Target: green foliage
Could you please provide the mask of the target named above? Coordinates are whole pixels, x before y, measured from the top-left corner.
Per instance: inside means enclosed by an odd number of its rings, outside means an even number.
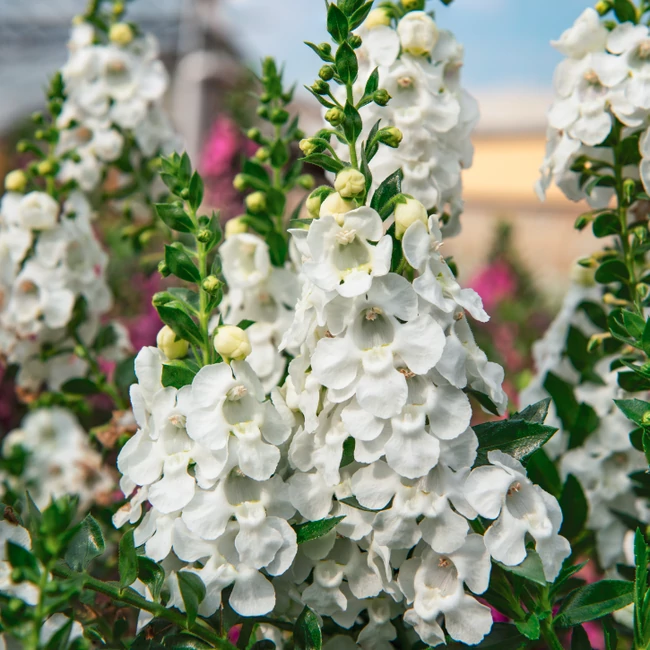
[[[74,536],[70,542],[64,557],[66,562],[70,568],[76,571],[82,571],[86,569],[92,560],[100,556],[105,551],[105,544],[102,532],[97,522],[91,515],[87,515]]]
[[[338,517],[328,518],[317,521],[300,524],[294,526],[294,530],[296,531],[297,543],[300,544],[317,539],[324,536],[334,529],[346,516],[340,516]]]
[[[634,587],[633,583],[617,580],[601,580],[601,581],[581,587],[571,592],[561,606],[556,618],[558,627],[571,627],[600,618],[632,603],[634,599]]]
[[[296,650],[320,650],[322,647],[322,634],[318,618],[314,612],[306,606],[296,621],[293,637]]]

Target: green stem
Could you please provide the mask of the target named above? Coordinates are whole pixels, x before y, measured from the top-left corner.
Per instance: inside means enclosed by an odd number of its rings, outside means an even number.
[[[39,592],[38,601],[35,608],[33,621],[33,625],[28,643],[28,649],[37,650],[40,648],[40,637],[45,615],[45,606],[44,599],[50,572],[49,567],[41,567],[42,572],[38,586]]]
[[[247,618],[243,621],[237,645],[237,649],[244,650],[248,647],[251,636],[253,632],[256,621],[250,618]]]
[[[356,137],[353,141],[349,142],[348,141],[350,153],[350,161],[352,168],[359,170],[358,169],[358,161],[356,149]],[[349,106],[354,106],[354,100],[353,89],[352,84],[346,84],[347,102],[351,105]]]
[[[123,590],[113,583],[104,582],[86,574],[73,571],[63,565],[58,565],[52,570],[52,574],[59,578],[76,580],[85,589],[106,595],[115,602],[122,602],[136,609],[146,611],[157,617],[165,619],[188,631],[197,637],[210,644],[218,650],[238,650],[231,643],[217,635],[215,631],[202,619],[198,619],[190,625],[185,614],[175,609],[169,609],[158,603],[152,602],[147,600],[129,588]]]
[[[550,616],[541,622],[541,634],[546,644],[546,647],[550,650],[564,650],[562,645],[553,628],[553,621],[552,616]]]

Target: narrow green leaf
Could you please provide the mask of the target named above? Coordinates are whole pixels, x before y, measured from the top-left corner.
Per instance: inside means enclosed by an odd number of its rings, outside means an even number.
[[[629,334],[636,339],[642,339],[646,323],[645,319],[635,313],[628,310],[622,310],[623,322]]]
[[[373,5],[373,0],[370,0],[356,10],[352,15],[350,19],[350,29],[353,30],[360,26],[366,19],[372,9]]]
[[[332,2],[329,6],[327,16],[327,30],[335,42],[339,44],[344,42],[348,38],[349,28],[348,19],[337,5]]]
[[[570,431],[573,427],[577,413],[579,409],[579,405],[575,397],[573,386],[553,373],[549,371],[544,382],[544,387],[551,396],[555,405],[558,416],[562,422],[564,428]]]
[[[69,642],[73,624],[75,622],[69,617],[63,624],[49,639],[46,645],[44,646],[45,650],[66,650],[70,647]]]
[[[520,412],[513,415],[510,419],[518,419],[533,423],[543,424],[546,420],[551,402],[551,398],[546,398],[525,408]]]
[[[296,650],[321,650],[322,646],[322,634],[318,618],[314,612],[306,606],[295,623],[293,638]]]
[[[371,96],[378,90],[379,86],[379,73],[378,68],[375,68],[369,77],[366,83],[364,92],[364,96]]]
[[[634,599],[634,583],[617,580],[603,580],[579,588],[570,593],[563,603],[555,619],[557,625],[562,628],[571,627],[590,621],[595,620],[629,605]]]
[[[162,321],[172,329],[178,337],[198,346],[203,345],[203,340],[199,328],[189,315],[183,310],[180,304],[173,302],[158,306],[156,308]]]
[[[305,163],[312,164],[332,173],[337,173],[346,166],[343,163],[326,154],[320,153],[315,153],[300,159]]]
[[[643,400],[638,399],[619,400],[614,400],[614,402],[621,412],[630,420],[640,426],[645,426],[650,424],[650,403]],[[644,421],[646,417],[648,421]]]
[[[165,579],[165,573],[163,568],[156,562],[144,556],[137,556],[138,568],[138,576],[141,581],[146,584],[155,600],[158,601]]]
[[[563,522],[559,533],[570,540],[576,539],[582,532],[587,520],[589,512],[589,505],[581,485],[575,476],[569,474],[563,488],[559,502],[563,515]]]
[[[333,56],[324,53],[320,50],[318,45],[314,44],[315,43],[305,41],[304,43],[315,53],[319,56],[320,59],[327,62],[333,62]]]
[[[557,498],[560,496],[562,489],[562,482],[555,464],[549,458],[544,449],[539,449],[530,456],[527,463],[527,473],[531,481]]]
[[[344,109],[345,119],[342,126],[343,126],[344,133],[348,143],[356,142],[362,131],[363,126],[361,117],[357,109],[348,102],[347,101]]]
[[[32,582],[37,582],[41,572],[36,558],[32,552],[20,545],[10,540],[6,542],[6,556],[8,561],[12,568],[18,568],[24,571],[28,580]]]
[[[571,640],[571,650],[592,650],[592,647],[586,632],[582,626],[577,626],[573,628]]]
[[[617,632],[613,624],[609,619],[605,619],[603,623],[605,642],[605,650],[616,650],[618,645],[618,641]]]
[[[194,211],[198,210],[203,200],[204,192],[204,185],[201,176],[195,171],[192,175],[189,186],[189,193],[188,202]]]
[[[390,217],[390,212],[384,215],[384,212],[389,202],[402,192],[403,171],[399,169],[383,181],[374,193],[371,202],[370,207],[378,212],[385,218]]]
[[[297,543],[300,544],[323,537],[336,527],[345,517],[343,515],[338,517],[328,518],[317,521],[294,525],[294,529],[297,537]]]
[[[118,564],[120,581],[120,587],[123,588],[132,584],[138,578],[138,560],[135,549],[134,540],[134,535],[132,529],[122,536],[119,545],[119,560]]]
[[[96,383],[89,379],[85,378],[74,378],[65,382],[61,387],[61,392],[74,395],[93,395],[98,394],[100,390]]]
[[[648,547],[644,536],[640,528],[637,528],[635,533],[634,542],[634,552],[636,569],[635,574],[635,637],[641,639],[644,637],[643,622],[644,607],[648,586],[648,566],[649,556]]]
[[[172,203],[159,203],[154,206],[157,214],[160,218],[169,228],[178,232],[190,233],[194,232],[194,226],[192,220],[184,211],[182,204]]]
[[[193,625],[198,614],[199,606],[205,597],[206,589],[202,580],[196,574],[185,571],[179,571],[177,575],[179,587],[185,608],[189,624]]]
[[[279,169],[283,167],[288,163],[289,159],[289,152],[288,147],[285,142],[281,140],[277,140],[274,144],[271,150],[271,162],[274,167]]]
[[[356,53],[348,42],[343,42],[338,48],[335,57],[335,63],[338,74],[343,84],[348,85],[352,85],[357,79],[359,68]]]
[[[70,542],[65,554],[65,560],[69,567],[76,571],[81,571],[85,570],[92,560],[102,554],[105,549],[105,544],[102,532],[97,522],[91,515],[87,515],[83,521],[80,528]]]
[[[172,246],[165,245],[165,262],[169,268],[171,273],[182,280],[192,283],[197,284],[201,283],[201,276],[199,271],[190,257],[183,249]]]

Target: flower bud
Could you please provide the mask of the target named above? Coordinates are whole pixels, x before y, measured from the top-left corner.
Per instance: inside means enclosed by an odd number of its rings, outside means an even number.
[[[426,2],[426,0],[401,0],[401,3],[404,9],[407,11],[424,10]]]
[[[426,225],[428,224],[428,215],[425,206],[420,202],[415,199],[409,197],[403,202],[398,202],[395,207],[395,235],[396,239],[401,240],[407,229],[415,222],[420,221]]]
[[[225,231],[224,235],[226,240],[231,237],[237,234],[242,234],[247,232],[247,226],[242,216],[239,216],[228,220],[225,225]]]
[[[327,55],[331,54],[331,49],[332,49],[330,44],[326,42],[322,42],[324,43],[319,44],[318,49],[321,53],[327,56]]]
[[[391,98],[391,96],[386,89],[378,89],[373,96],[373,101],[378,105],[383,107],[387,105]]]
[[[645,411],[642,417],[642,423],[645,427],[646,426],[650,424],[650,411]]]
[[[389,12],[382,8],[378,8],[380,9],[375,9],[370,12],[363,25],[368,29],[372,29],[381,26],[386,26],[390,25],[391,19]]]
[[[329,90],[329,86],[326,82],[321,79],[317,79],[312,85],[311,88],[315,93],[320,95],[324,95],[328,94]]]
[[[256,111],[258,116],[264,119],[268,119],[269,113],[268,108],[265,106],[259,106]]]
[[[272,111],[270,118],[270,121],[275,125],[284,125],[288,121],[289,117],[289,112],[282,108],[277,108]]]
[[[319,73],[319,77],[324,81],[329,81],[333,78],[335,73],[334,68],[330,65],[325,65],[321,67]]]
[[[583,230],[587,225],[593,221],[593,217],[590,213],[586,213],[579,216],[576,220],[574,224],[574,228],[578,230]]]
[[[159,332],[156,339],[157,346],[169,360],[172,360],[182,358],[186,356],[188,351],[189,345],[187,341],[181,339],[177,339],[177,335],[169,326],[165,325]]]
[[[6,175],[4,182],[6,191],[11,192],[17,192],[21,193],[24,192],[27,185],[28,180],[27,176],[23,170],[13,170]]]
[[[299,147],[305,156],[309,156],[318,151],[319,147],[311,138],[300,140]]]
[[[260,94],[260,101],[265,104],[267,104],[272,101],[272,96],[267,92]]]
[[[630,178],[629,178],[624,181],[623,186],[623,195],[625,200],[628,204],[632,203],[634,195],[636,191],[636,181]]]
[[[210,275],[204,279],[201,285],[204,291],[214,296],[220,289],[223,283],[214,275]]]
[[[344,198],[355,198],[365,193],[366,185],[366,179],[363,173],[355,169],[348,168],[339,172],[335,180],[334,186],[338,193]]]
[[[306,190],[310,190],[314,188],[315,182],[314,177],[310,174],[303,174],[298,177],[297,182],[298,186]]]
[[[158,265],[158,270],[160,274],[164,277],[168,277],[171,273],[171,271],[168,266],[165,262],[164,260],[161,260]]]
[[[261,162],[265,162],[268,161],[271,155],[270,150],[266,147],[260,147],[254,154],[255,159]]]
[[[397,148],[403,139],[403,135],[401,131],[396,127],[388,127],[380,130],[377,135],[377,139],[384,144],[392,148]]]
[[[590,287],[595,285],[595,269],[592,264],[588,267],[578,262],[571,270],[571,278],[574,283],[584,287]]]
[[[51,160],[43,160],[37,164],[36,169],[38,174],[42,176],[50,175],[55,171],[55,167]]]
[[[306,207],[309,214],[312,218],[319,218],[321,206],[325,198],[332,193],[332,188],[324,186],[320,187],[310,194],[306,201]]]
[[[185,200],[189,199],[190,193],[188,188],[183,188],[180,193],[180,197]]]
[[[161,291],[163,292],[158,292],[153,295],[152,300],[152,306],[160,306],[164,305],[168,303],[174,299],[173,295],[165,291]]]
[[[439,33],[436,24],[431,17],[422,11],[417,11],[408,14],[400,20],[397,29],[401,44],[404,51],[415,56],[426,56],[430,54],[438,41]]]
[[[245,202],[247,209],[253,214],[257,214],[261,213],[265,211],[267,206],[266,196],[264,192],[260,191],[256,191],[246,197]]]
[[[335,107],[328,110],[325,114],[325,120],[335,127],[341,125],[345,119],[345,114],[339,107]]]
[[[613,7],[613,3],[609,0],[601,0],[595,4],[595,10],[602,16],[608,13]]]
[[[353,34],[349,37],[348,41],[350,45],[353,49],[358,49],[362,44],[362,39],[359,35],[355,34]]]
[[[260,143],[261,136],[261,132],[259,128],[252,128],[247,131],[247,137],[254,142],[259,143]]]
[[[346,200],[337,192],[333,192],[322,201],[319,212],[319,217],[332,216],[340,224],[343,220],[345,214],[357,208],[357,207],[354,201]]]
[[[110,27],[109,36],[110,41],[120,46],[125,46],[131,43],[134,38],[134,32],[130,25],[126,23],[115,23]]]
[[[237,191],[242,192],[248,189],[248,184],[245,174],[240,173],[235,176],[233,182],[233,186]]]
[[[213,235],[211,231],[207,227],[199,230],[196,236],[197,240],[201,243],[206,243],[211,240]]]
[[[229,325],[225,325],[218,328],[217,332],[214,338],[214,347],[218,354],[228,363],[232,360],[242,360],[249,356],[252,350],[248,336],[245,331],[238,327]]]

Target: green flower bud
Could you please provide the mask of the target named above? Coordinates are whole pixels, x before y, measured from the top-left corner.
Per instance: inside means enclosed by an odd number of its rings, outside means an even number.
[[[595,4],[595,10],[602,16],[608,13],[613,7],[613,3],[609,0],[601,0]]]
[[[12,569],[11,574],[11,581],[14,583],[19,584],[25,581],[25,576],[24,572],[21,568],[17,567]]]
[[[319,44],[318,49],[321,53],[327,56],[327,55],[331,54],[332,49],[330,44],[326,42],[322,42],[324,43]]]
[[[212,295],[214,295],[221,289],[222,283],[216,276],[210,275],[203,280],[202,285],[203,290]]]
[[[43,112],[37,111],[33,113],[32,112],[31,118],[34,123],[40,125],[44,124],[44,117],[42,113]]]
[[[8,603],[8,607],[9,611],[13,613],[17,613],[21,611],[25,608],[25,603],[21,599],[17,598],[10,598]]]
[[[636,189],[636,183],[633,179],[629,178],[624,181],[623,188],[623,194],[627,203],[631,203],[633,199]]]
[[[299,176],[297,180],[297,184],[302,188],[308,190],[312,190],[315,184],[315,178],[310,174],[304,174]]]
[[[190,194],[189,189],[187,188],[185,188],[181,190],[180,195],[184,200],[187,200],[189,198]]]
[[[237,191],[242,192],[246,190],[249,186],[245,174],[240,173],[235,176],[233,182],[233,186]]]
[[[309,156],[317,152],[319,148],[318,144],[313,141],[313,139],[304,139],[299,142],[299,147],[305,156]]]
[[[328,110],[325,115],[325,119],[334,127],[341,125],[345,119],[345,114],[339,107],[335,107]]]
[[[254,154],[255,159],[261,162],[265,162],[269,160],[271,153],[268,147],[260,147]]]
[[[258,116],[264,119],[268,119],[269,115],[268,107],[264,106],[259,106],[256,111]]]
[[[296,129],[296,130],[294,134],[294,139],[297,141],[304,139],[306,134],[300,129]]]
[[[186,356],[189,348],[188,342],[182,339],[178,339],[176,334],[169,326],[165,325],[159,332],[156,340],[157,346],[169,360],[173,360],[182,358]]]
[[[373,101],[378,105],[383,107],[387,105],[391,98],[391,96],[386,89],[378,89],[373,96]]]
[[[583,230],[587,225],[593,221],[593,217],[589,214],[582,214],[575,220],[574,227],[578,230]]]
[[[4,182],[5,188],[7,192],[16,192],[23,193],[27,185],[28,178],[23,170],[13,170],[6,175]]]
[[[416,11],[425,9],[425,4],[426,0],[401,0],[401,4],[406,11]]]
[[[123,47],[131,43],[134,38],[134,33],[132,28],[126,23],[115,23],[110,27],[109,36],[110,41],[118,45]]]
[[[397,148],[403,139],[403,135],[401,131],[396,127],[388,127],[380,130],[377,135],[378,140],[384,144],[392,148]]]
[[[252,128],[247,131],[247,137],[254,142],[259,143],[257,144],[261,143],[261,132],[259,128]]]
[[[289,117],[289,112],[281,108],[277,108],[272,111],[270,118],[270,121],[275,125],[284,125],[288,121]]]
[[[247,209],[253,214],[257,214],[261,213],[265,211],[267,206],[266,196],[264,192],[260,191],[256,191],[246,197],[245,202]]]
[[[166,304],[175,298],[169,293],[167,292],[158,292],[153,295],[152,300],[152,306],[161,306]]]
[[[260,101],[265,104],[269,103],[272,99],[271,95],[269,93],[265,92],[260,96]]]
[[[312,85],[311,88],[315,93],[320,95],[324,95],[328,94],[329,90],[329,86],[326,82],[321,79],[317,79]]]
[[[160,274],[164,277],[168,277],[171,273],[171,272],[164,260],[161,260],[158,265],[158,270]]]
[[[333,79],[335,73],[334,68],[330,65],[325,65],[321,67],[319,73],[319,77],[323,80],[327,82]]]
[[[49,160],[43,160],[37,164],[36,169],[38,174],[42,176],[53,174],[55,171],[55,166],[53,162]]]
[[[210,241],[211,240],[213,235],[211,231],[208,229],[201,229],[197,234],[197,240],[202,243],[206,243]]]
[[[323,186],[318,188],[310,194],[306,201],[306,207],[309,214],[312,218],[319,218],[321,206],[324,199],[332,193],[332,188],[325,186]]]
[[[360,196],[365,193],[366,185],[366,179],[363,173],[355,169],[347,168],[339,172],[335,180],[334,186],[337,192],[344,198],[355,198]]]
[[[361,37],[356,34],[352,34],[349,38],[348,41],[350,45],[353,49],[357,49],[362,45],[362,41]]]

